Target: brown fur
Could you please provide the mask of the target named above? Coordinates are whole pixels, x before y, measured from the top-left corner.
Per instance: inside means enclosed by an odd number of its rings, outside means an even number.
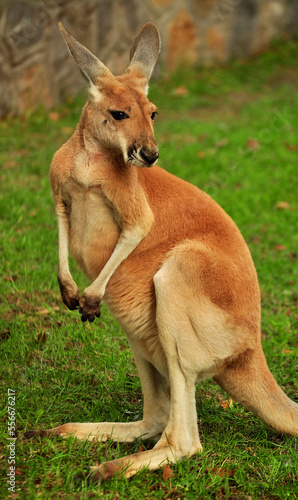
[[[131,441],[137,437],[157,437],[154,449],[92,468],[93,477],[105,479],[122,471],[128,478],[145,466],[154,469],[169,461],[175,461],[202,450],[196,423],[195,383],[211,376],[234,398],[280,432],[298,433],[298,406],[288,399],[276,383],[268,368],[261,348],[260,327],[260,296],[256,272],[246,243],[232,220],[207,194],[155,165],[158,153],[153,130],[153,119],[156,108],[146,97],[147,85],[159,52],[159,35],[155,26],[148,23],[134,41],[130,66],[122,76],[114,77],[105,66],[80,45],[61,27],[64,38],[90,84],[90,95],[75,133],[55,155],[51,166],[50,177],[56,208],[59,231],[59,281],[63,299],[69,308],[79,307],[83,320],[93,321],[100,313],[100,301],[104,300],[126,333],[134,354],[144,393],[144,415],[142,421],[130,423],[65,424],[49,431],[64,436],[72,434],[82,439]],[[92,283],[81,295],[68,270],[68,248],[69,244],[73,255]]]

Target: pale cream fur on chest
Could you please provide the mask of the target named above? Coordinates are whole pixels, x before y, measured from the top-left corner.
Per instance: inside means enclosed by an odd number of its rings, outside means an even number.
[[[82,149],[76,156],[74,159],[74,164],[72,174],[71,176],[78,184],[86,189],[88,189],[95,186],[99,187],[102,181],[101,170],[101,162],[102,160],[100,155],[96,155],[89,152],[86,149]]]
[[[100,158],[99,155],[92,155],[84,149],[75,156],[71,175],[61,187],[62,196],[69,207],[70,227],[70,248],[73,256],[80,264],[91,279],[96,277],[107,261],[113,251],[119,237],[120,232],[120,228],[115,219],[115,214],[111,206],[103,192],[101,186],[102,183]]]

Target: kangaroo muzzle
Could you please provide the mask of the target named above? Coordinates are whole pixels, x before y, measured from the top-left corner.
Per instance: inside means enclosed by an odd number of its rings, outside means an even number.
[[[134,144],[128,148],[128,162],[140,167],[150,167],[155,164],[159,157],[159,151],[157,146],[155,145],[151,147],[147,146],[148,145],[142,146]]]
[[[140,156],[148,166],[152,166],[157,160],[159,157],[159,152],[157,147],[151,149],[144,147],[142,147],[139,153]]]

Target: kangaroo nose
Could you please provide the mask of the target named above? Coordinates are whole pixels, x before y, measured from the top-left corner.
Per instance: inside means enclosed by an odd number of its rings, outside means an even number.
[[[140,155],[142,159],[146,162],[146,164],[150,166],[151,165],[159,158],[159,153],[157,148],[153,150],[150,150],[144,147],[142,147],[142,149],[140,151]]]

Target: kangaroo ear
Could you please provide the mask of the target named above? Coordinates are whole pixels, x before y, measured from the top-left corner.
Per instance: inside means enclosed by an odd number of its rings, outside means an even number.
[[[153,23],[148,22],[144,25],[139,33],[134,40],[130,52],[130,57],[131,61],[127,70],[135,69],[139,70],[146,79],[147,83],[148,83],[156,63],[160,51],[161,43],[159,31]]]
[[[58,25],[66,43],[71,54],[74,58],[80,69],[83,75],[87,80],[91,84],[96,85],[96,81],[101,77],[105,75],[111,75],[109,69],[95,56],[86,48],[77,41],[65,28],[61,22],[59,22]]]

